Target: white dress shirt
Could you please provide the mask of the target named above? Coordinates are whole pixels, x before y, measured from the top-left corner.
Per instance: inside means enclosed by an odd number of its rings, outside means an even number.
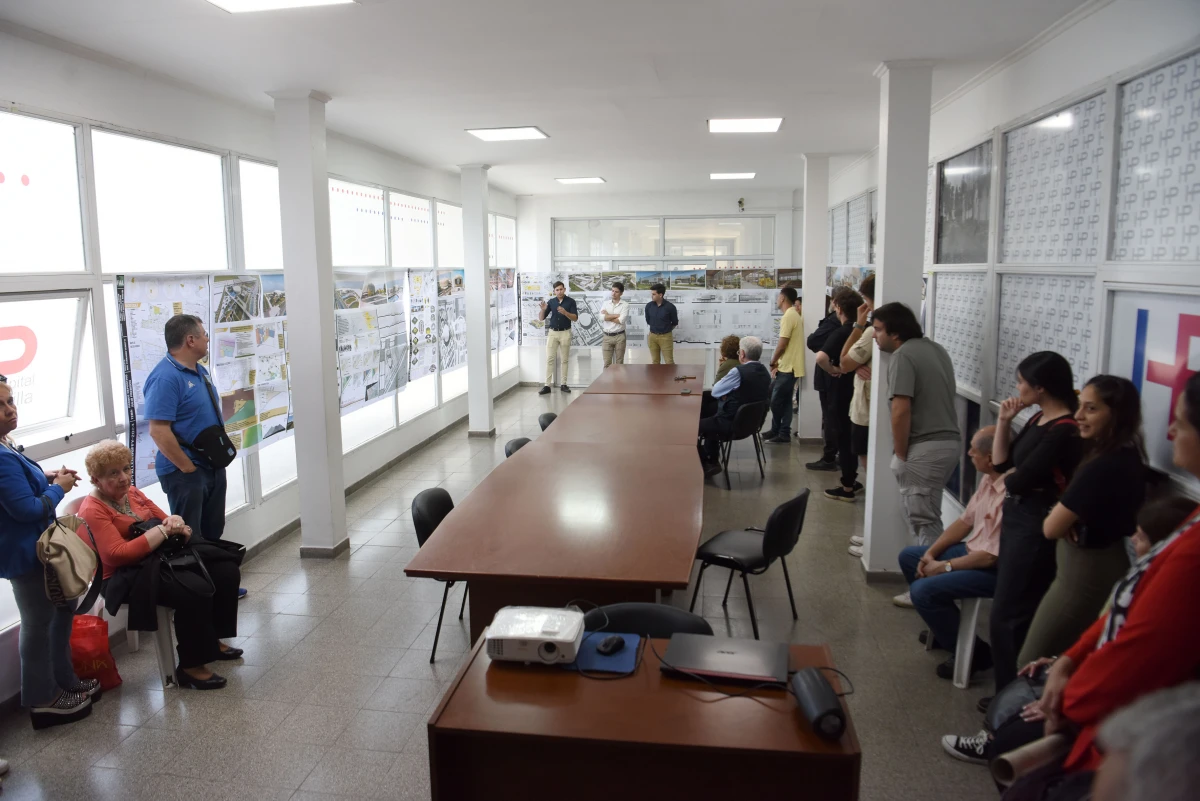
[[[629,302],[622,300],[615,302],[610,298],[601,306],[601,325],[603,333],[609,335],[615,335],[625,332],[627,322],[629,314]],[[611,322],[602,317],[605,313],[617,316],[619,321]]]

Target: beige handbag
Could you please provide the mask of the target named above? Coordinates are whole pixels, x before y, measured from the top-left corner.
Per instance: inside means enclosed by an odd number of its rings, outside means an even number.
[[[44,566],[45,578],[45,588],[48,599],[56,606],[63,606],[69,601],[89,594],[93,603],[100,586],[100,565],[95,548],[95,542],[90,529],[83,520],[73,514],[58,518],[53,516],[53,508],[49,500],[43,495],[42,502],[51,521],[36,543],[36,554]],[[82,538],[81,527],[93,544],[91,548]],[[85,600],[81,607],[85,609],[90,605]],[[94,592],[88,594],[90,585]]]

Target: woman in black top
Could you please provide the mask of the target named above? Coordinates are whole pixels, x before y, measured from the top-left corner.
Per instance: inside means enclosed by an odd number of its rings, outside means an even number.
[[[1124,540],[1136,531],[1138,513],[1145,496],[1145,456],[1140,398],[1135,386],[1125,378],[1101,374],[1091,379],[1082,390],[1077,418],[1081,438],[1090,449],[1061,498],[1042,523],[1046,539],[1056,542],[1057,573],[1052,585],[1041,601],[1018,659],[1019,665],[1064,652],[1094,622],[1116,582],[1126,574],[1130,563]]]
[[[1055,578],[1055,544],[1043,536],[1043,521],[1069,482],[1081,456],[1081,440],[1073,415],[1078,407],[1071,367],[1063,356],[1043,350],[1027,357],[1018,365],[1018,396],[1005,400],[1001,405],[992,455],[998,471],[1008,473],[1005,479],[1007,494],[1002,513],[1000,551],[996,566],[997,579],[990,622],[991,646],[995,669],[995,687],[1002,688],[1016,677],[1018,657],[1038,606]],[[1010,442],[1012,418],[1023,409],[1035,405],[1040,409]]]

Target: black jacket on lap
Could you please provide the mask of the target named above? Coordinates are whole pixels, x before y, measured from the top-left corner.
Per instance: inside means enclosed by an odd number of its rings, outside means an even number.
[[[134,631],[157,631],[157,611],[161,574],[164,566],[156,550],[137,563],[120,567],[105,582],[103,590],[106,611],[114,616],[121,605],[129,604],[127,629]],[[207,565],[223,562],[233,562],[240,566],[245,556],[244,546],[225,540],[210,541],[199,539],[188,545]],[[188,567],[177,569],[192,571],[196,568]]]

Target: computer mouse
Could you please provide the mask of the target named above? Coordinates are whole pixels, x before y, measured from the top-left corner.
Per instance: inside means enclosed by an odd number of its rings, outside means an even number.
[[[615,654],[624,648],[625,642],[621,636],[617,635],[609,635],[602,640],[597,647],[597,652],[602,655],[607,656]]]

